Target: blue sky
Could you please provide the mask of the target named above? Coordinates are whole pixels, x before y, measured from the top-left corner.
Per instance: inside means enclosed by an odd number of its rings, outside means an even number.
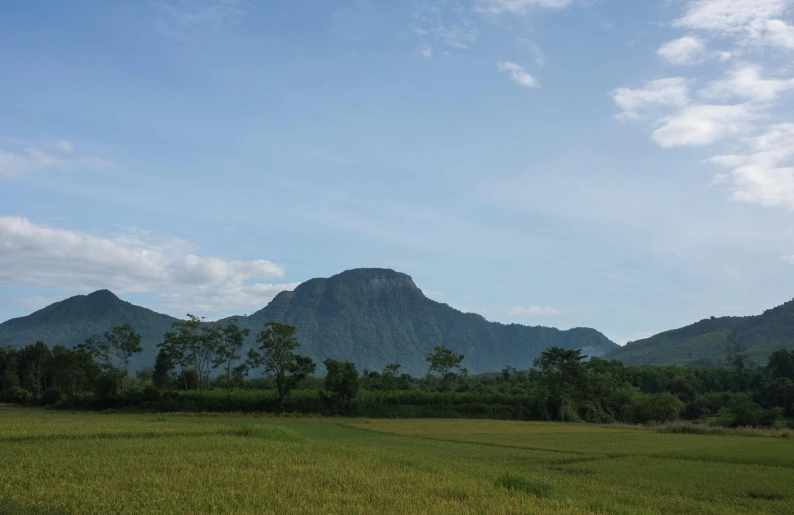
[[[181,317],[188,312],[214,317],[258,310],[275,294],[308,279],[358,267],[388,267],[410,274],[429,297],[494,320],[560,327],[593,326],[620,344],[713,315],[752,315],[792,298],[794,284],[794,0],[472,0],[259,2],[242,0],[74,1],[8,1],[0,7],[0,320],[20,316],[68,296],[107,287],[127,300]]]

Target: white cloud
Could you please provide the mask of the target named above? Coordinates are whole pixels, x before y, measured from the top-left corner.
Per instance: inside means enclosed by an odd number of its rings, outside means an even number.
[[[573,0],[479,0],[475,9],[479,12],[493,14],[523,14],[532,8],[538,8],[561,9],[570,5]]]
[[[697,93],[702,97],[713,100],[727,100],[735,97],[739,97],[758,102],[766,102],[773,101],[783,92],[794,89],[794,79],[766,79],[761,77],[762,67],[755,64],[740,64],[728,73],[725,79],[714,81]]]
[[[718,175],[715,180],[719,183],[728,184],[732,191],[732,198],[738,201],[754,203],[766,206],[779,206],[794,209],[794,166],[786,166],[794,157],[794,123],[772,125],[762,134],[745,140],[746,152],[742,154],[720,155],[709,159],[714,164],[731,169],[730,173]]]
[[[786,0],[690,0],[685,15],[674,21],[674,26],[726,34],[758,31],[763,29],[769,20],[774,19],[784,14],[786,7]]]
[[[663,125],[652,133],[652,138],[656,143],[665,148],[680,146],[697,146],[708,145],[729,136],[736,135],[746,132],[752,128],[750,122],[758,116],[747,104],[738,104],[734,105],[694,105],[686,107],[676,114],[666,119]]]
[[[794,255],[787,255],[782,258],[782,260],[790,264],[794,264]]]
[[[421,50],[422,55],[427,58],[431,57],[432,55],[432,48],[431,48],[428,46],[424,46]]]
[[[48,170],[73,170],[77,169],[96,170],[119,167],[110,160],[93,156],[71,156],[74,149],[73,143],[66,141],[61,141],[54,143],[37,144],[14,140],[3,145],[0,149],[0,177],[18,177],[30,173]]]
[[[769,45],[782,47],[786,49],[794,49],[794,26],[788,24],[780,20],[770,20],[766,26],[766,41]]]
[[[734,37],[745,43],[755,43],[794,49],[794,28],[781,19],[787,12],[787,0],[690,0],[683,16],[673,22],[674,26],[711,33],[720,36]]]
[[[521,65],[511,62],[498,62],[497,65],[498,69],[503,72],[508,73],[511,79],[517,84],[523,87],[532,88],[538,88],[539,86],[535,78],[524,69]]]
[[[561,311],[549,306],[530,306],[526,307],[518,306],[514,306],[507,309],[508,315],[518,317],[555,316],[561,314]]]
[[[294,284],[274,284],[262,281],[283,278],[285,267],[266,260],[241,261],[198,256],[190,252],[182,240],[153,241],[148,233],[139,231],[106,238],[78,231],[59,229],[34,223],[24,217],[0,217],[0,285],[24,285],[75,292],[107,288],[117,293],[158,293],[172,305],[194,305],[210,312],[243,307],[262,307],[276,292],[293,288]]]
[[[646,81],[643,88],[636,89],[628,88],[616,88],[611,94],[616,104],[622,111],[618,116],[619,119],[637,119],[645,111],[653,109],[686,106],[689,101],[688,87],[689,81],[681,77],[675,77],[655,80]]]
[[[690,65],[695,64],[701,61],[705,52],[705,45],[698,37],[686,36],[681,38],[670,41],[662,45],[657,51],[657,55],[663,59],[675,65]]]

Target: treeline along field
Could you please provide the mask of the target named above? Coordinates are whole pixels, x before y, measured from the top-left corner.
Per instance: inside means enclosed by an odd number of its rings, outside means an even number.
[[[535,368],[524,372],[508,365],[498,373],[470,376],[465,367],[466,357],[440,346],[427,357],[428,373],[424,378],[401,373],[400,364],[390,364],[381,371],[358,371],[354,363],[327,359],[320,364],[326,377],[315,377],[319,365],[301,353],[294,326],[268,322],[256,336],[257,345],[250,349],[244,344],[249,333],[231,320],[222,325],[209,325],[190,315],[187,320],[174,322],[172,330],[165,334],[154,364],[129,375],[129,359],[141,351],[140,337],[130,325],[112,327],[102,336],[94,336],[73,350],[40,342],[18,349],[0,346],[0,401],[77,409],[124,409],[161,412],[184,411],[258,412],[398,418],[411,417],[445,417],[638,423],[690,420],[725,426],[783,427],[794,417],[794,351],[779,350],[771,355],[766,366],[746,369],[740,355],[741,343],[733,333],[727,338],[725,366],[718,368],[688,368],[676,366],[626,366],[615,360],[588,359],[579,351],[550,347],[535,362]]]
[[[327,419],[218,414],[81,414],[0,404],[0,513],[456,513],[599,513],[622,514],[682,513],[717,514],[733,513],[792,514],[794,470],[794,439],[659,433],[649,429],[602,428],[592,424],[442,419]]]

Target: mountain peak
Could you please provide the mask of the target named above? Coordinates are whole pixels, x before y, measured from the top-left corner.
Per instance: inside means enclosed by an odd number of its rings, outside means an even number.
[[[93,301],[98,302],[107,302],[120,301],[119,297],[109,290],[105,289],[101,289],[87,295],[86,298]]]

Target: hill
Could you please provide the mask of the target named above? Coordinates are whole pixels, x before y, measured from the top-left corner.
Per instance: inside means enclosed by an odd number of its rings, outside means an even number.
[[[771,353],[781,348],[794,348],[794,299],[774,308],[765,311],[760,315],[740,317],[721,317],[706,319],[681,328],[664,332],[651,337],[633,342],[608,354],[608,358],[620,360],[629,365],[642,364],[673,364],[697,366],[717,366],[725,364],[725,350],[727,333],[734,330],[738,335],[744,350],[742,355],[749,366],[764,364]]]
[[[553,328],[490,322],[478,314],[464,313],[425,297],[408,275],[386,269],[355,269],[338,274],[330,278],[313,279],[301,284],[293,291],[280,293],[265,307],[249,316],[236,316],[241,326],[252,329],[249,343],[253,344],[254,336],[268,320],[296,325],[302,352],[319,362],[328,357],[354,361],[360,369],[380,370],[389,363],[401,363],[405,372],[422,375],[427,369],[426,356],[436,345],[445,345],[466,356],[464,364],[472,373],[501,370],[506,364],[528,369],[534,359],[547,347],[582,348],[590,355],[604,355],[618,346],[594,329],[578,328],[563,331]],[[19,347],[40,339],[49,344],[76,345],[92,334],[101,333],[115,325],[130,323],[143,337],[142,342],[146,352],[135,360],[132,368],[153,363],[156,345],[175,319],[123,301],[107,290],[63,300],[25,317],[10,320],[0,325],[0,342]]]
[[[144,352],[136,356],[132,368],[153,364],[156,353],[156,344],[161,341],[163,333],[169,329],[176,318],[147,309],[122,300],[108,290],[100,290],[87,295],[78,295],[50,305],[27,316],[12,319],[0,324],[0,344],[21,347],[41,340],[51,347],[61,345],[72,347],[83,342],[90,336],[103,333],[112,327],[127,323],[131,324],[142,337]]]

